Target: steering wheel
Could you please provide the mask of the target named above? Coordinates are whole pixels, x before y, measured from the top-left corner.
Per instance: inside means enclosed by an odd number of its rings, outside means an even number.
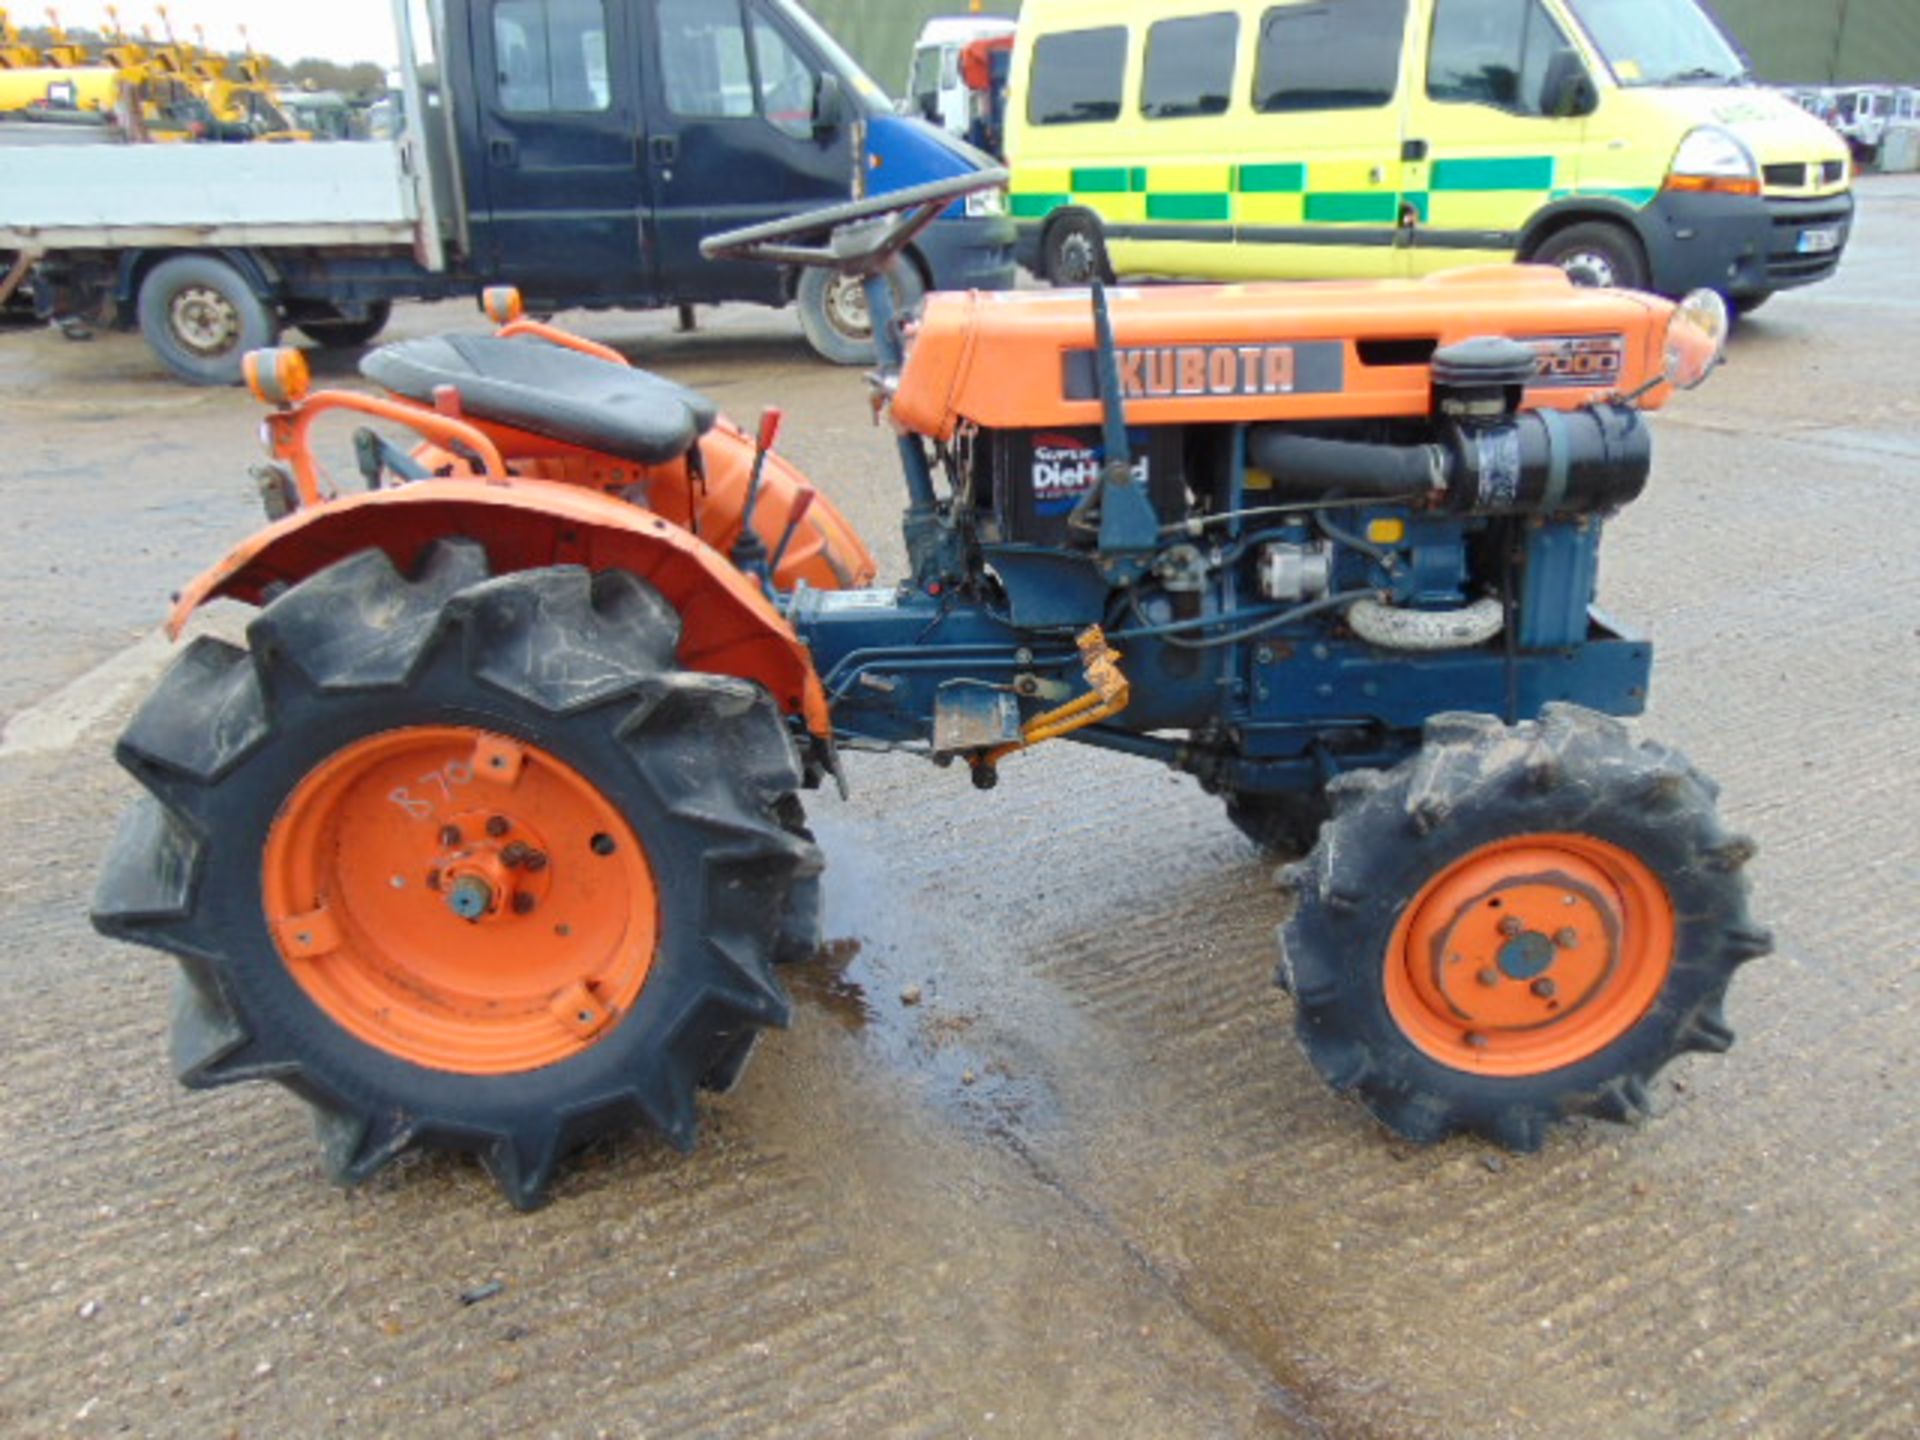
[[[995,168],[891,192],[884,195],[709,236],[701,241],[700,250],[707,259],[727,259],[832,269],[844,275],[864,278],[883,273],[891,262],[959,197],[1006,185],[1008,171]],[[890,225],[876,223],[888,216],[900,217]]]

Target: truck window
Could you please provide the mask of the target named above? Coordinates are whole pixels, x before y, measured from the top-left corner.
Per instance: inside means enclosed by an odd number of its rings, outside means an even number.
[[[592,112],[607,111],[611,101],[607,59],[605,0],[502,0],[494,7],[493,28],[499,104],[507,113]]]
[[[1572,50],[1571,43],[1538,0],[1436,0],[1427,76],[1427,94],[1435,100],[1483,104],[1521,115],[1540,116],[1548,113],[1546,85],[1555,55]]]
[[[1034,126],[1109,121],[1117,119],[1121,111],[1129,32],[1123,26],[1043,35],[1034,46],[1028,102],[1028,119]]]
[[[1265,113],[1382,107],[1391,101],[1396,90],[1408,0],[1317,0],[1268,9],[1261,22],[1254,93],[1255,110]]]
[[[713,0],[657,0],[658,55],[667,106],[677,116],[684,119],[745,118],[756,113],[745,32],[737,5],[730,0],[717,6]]]
[[[1239,19],[1234,13],[1224,13],[1164,20],[1153,25],[1148,32],[1141,106],[1144,115],[1157,119],[1221,115],[1227,110],[1237,47]]]
[[[814,132],[813,122],[818,81],[815,71],[792,47],[782,34],[757,13],[752,23],[762,113],[772,126],[796,138],[810,138]]]

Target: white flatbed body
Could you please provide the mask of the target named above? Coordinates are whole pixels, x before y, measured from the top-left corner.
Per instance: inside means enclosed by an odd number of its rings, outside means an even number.
[[[187,144],[0,145],[0,249],[34,252],[131,247],[417,245],[423,233],[419,189],[400,141],[218,145]]]

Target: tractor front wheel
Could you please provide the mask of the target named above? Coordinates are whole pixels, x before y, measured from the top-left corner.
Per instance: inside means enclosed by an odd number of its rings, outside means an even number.
[[[1345,774],[1328,787],[1333,813],[1310,857],[1282,874],[1298,903],[1281,930],[1281,984],[1295,996],[1298,1035],[1313,1065],[1336,1090],[1353,1092],[1388,1129],[1417,1142],[1473,1132],[1520,1152],[1538,1148],[1550,1123],[1579,1114],[1626,1122],[1649,1110],[1648,1083],[1666,1063],[1687,1050],[1723,1052],[1733,1041],[1722,1008],[1735,967],[1770,950],[1770,937],[1750,920],[1743,869],[1753,846],[1721,828],[1714,811],[1715,788],[1675,751],[1632,742],[1619,722],[1572,706],[1549,706],[1540,721],[1509,728],[1484,715],[1444,715],[1429,722],[1422,751],[1395,769]]]
[[[1240,832],[1264,851],[1298,857],[1310,852],[1329,813],[1325,791],[1315,790],[1307,793],[1237,793],[1229,795],[1226,802],[1227,818]]]
[[[695,1138],[695,1089],[730,1085],[762,1027],[785,1024],[790,1006],[772,968],[816,922],[818,854],[799,825],[799,769],[780,713],[766,692],[740,679],[679,669],[680,615],[633,575],[563,567],[492,577],[478,545],[438,541],[408,578],[379,550],[353,555],[289,590],[252,623],[248,650],[201,638],[181,656],[120,741],[119,758],[151,793],[129,811],[100,883],[94,921],[106,933],[173,952],[181,961],[173,1036],[174,1064],[190,1087],[274,1078],[312,1103],[335,1176],[358,1182],[413,1145],[475,1151],[516,1206],[540,1204],[558,1160],[592,1139],[645,1123],[684,1150]]]

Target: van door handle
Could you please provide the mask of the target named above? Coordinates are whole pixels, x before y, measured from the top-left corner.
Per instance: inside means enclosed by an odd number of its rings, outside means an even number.
[[[1401,159],[1406,162],[1414,162],[1423,161],[1427,158],[1429,149],[1428,144],[1424,139],[1411,139],[1403,141]]]
[[[670,135],[654,136],[650,142],[650,153],[655,163],[661,165],[671,165],[678,160],[678,138]]]
[[[496,165],[509,166],[517,164],[517,146],[513,140],[506,138],[492,138],[489,143],[488,152],[490,162]]]

